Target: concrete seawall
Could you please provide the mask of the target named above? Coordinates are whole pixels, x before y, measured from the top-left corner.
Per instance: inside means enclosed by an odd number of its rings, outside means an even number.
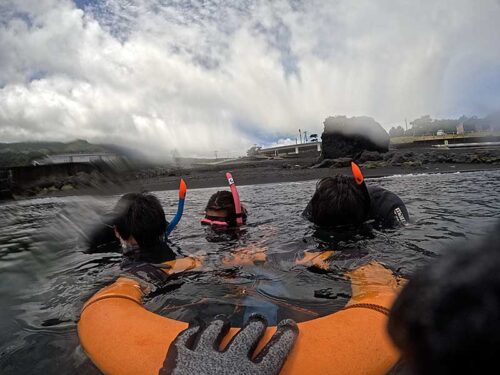
[[[59,180],[74,176],[81,172],[90,173],[97,169],[95,165],[80,163],[65,163],[63,164],[56,164],[36,166],[25,166],[5,168],[0,169],[0,199],[12,199],[14,194],[44,182],[47,184],[54,184]]]
[[[474,136],[470,136],[462,137],[458,136],[454,137],[448,137],[428,139],[424,139],[416,140],[412,142],[404,143],[395,143],[390,145],[391,149],[421,148],[428,147],[436,145],[443,145],[448,140],[448,144],[471,143],[492,142],[496,142],[500,141],[500,136]]]

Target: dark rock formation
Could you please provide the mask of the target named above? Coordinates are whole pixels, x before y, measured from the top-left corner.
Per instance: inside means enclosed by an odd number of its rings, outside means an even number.
[[[361,153],[361,154],[356,160],[356,162],[361,163],[363,163],[367,161],[378,161],[383,159],[383,155],[376,151],[366,151],[366,150]]]
[[[400,167],[420,167],[426,164],[438,164],[442,163],[455,164],[500,164],[500,149],[482,150],[473,149],[471,150],[466,149],[456,150],[442,150],[436,149],[424,152],[402,151],[393,151],[383,154],[378,160],[376,154],[367,154],[363,153],[357,160],[363,168],[369,169],[389,166]],[[331,160],[327,159],[330,165]]]
[[[321,159],[335,159],[341,157],[348,157],[355,158],[365,151],[387,152],[389,145],[389,136],[382,126],[373,119],[369,117],[356,117],[348,118],[344,116],[337,116],[335,117],[328,117],[324,122],[324,131],[322,135],[322,154]]]

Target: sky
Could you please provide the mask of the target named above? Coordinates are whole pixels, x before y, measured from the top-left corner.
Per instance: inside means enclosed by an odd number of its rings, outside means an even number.
[[[458,117],[463,114],[481,116],[500,109],[500,0],[355,0],[222,1],[206,0],[0,0],[0,142],[87,140],[94,143],[113,143],[134,148],[160,160],[174,154],[185,156],[212,156],[217,149],[219,157],[242,155],[252,144],[267,145],[294,142],[299,130],[321,134],[325,118],[332,115],[371,116],[387,129],[427,114],[437,118]]]

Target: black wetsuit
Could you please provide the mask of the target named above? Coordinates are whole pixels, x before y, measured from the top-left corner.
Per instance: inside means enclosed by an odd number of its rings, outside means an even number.
[[[123,250],[124,258],[121,265],[121,268],[124,273],[124,276],[132,276],[153,285],[158,288],[162,287],[168,279],[168,275],[162,271],[162,263],[176,259],[176,255],[170,248],[167,243],[163,241],[152,247],[148,248],[140,248],[137,246],[132,246],[128,247]]]
[[[366,221],[373,221],[373,226],[381,228],[393,228],[398,226],[405,225],[409,222],[409,215],[405,205],[401,199],[395,193],[377,186],[366,186],[370,197],[370,210]],[[312,221],[312,206],[310,201],[302,214],[308,220]]]
[[[405,205],[399,196],[388,190],[375,186],[367,186],[370,197],[370,210],[369,219],[374,220],[375,225],[386,228],[391,228],[407,224],[409,221],[409,215]]]
[[[139,248],[139,246],[129,246],[122,248],[120,241],[116,238],[114,228],[114,220],[111,216],[103,217],[101,222],[88,238],[88,248],[87,252],[91,253],[108,252],[123,253],[123,260],[120,267],[125,275],[134,277],[159,287],[167,280],[167,276],[161,269],[161,263],[177,259],[176,255],[166,241],[159,241],[156,245],[146,248]]]

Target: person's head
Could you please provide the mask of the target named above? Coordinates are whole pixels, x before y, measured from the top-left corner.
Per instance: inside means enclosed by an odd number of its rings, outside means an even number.
[[[320,180],[316,186],[316,190],[305,211],[304,214],[310,221],[321,227],[329,228],[341,226],[357,226],[366,221],[369,214],[370,204],[370,200],[365,184],[358,184],[353,177],[338,175],[334,177],[326,177]]]
[[[237,216],[233,196],[230,191],[219,191],[212,195],[209,200],[205,209],[205,220],[201,223],[216,223],[214,224],[220,223],[219,227],[233,227],[237,226],[236,221]],[[243,223],[246,223],[247,213],[245,207],[241,205]]]
[[[401,350],[404,361],[412,374],[449,374],[466,373],[473,374],[489,373],[497,365],[498,349],[500,345],[500,247],[500,222],[494,232],[481,243],[462,248],[450,247],[443,256],[417,272],[404,288],[392,307],[389,320],[389,333],[397,347]]]
[[[125,195],[120,199],[115,208],[116,217],[115,220],[115,231],[121,240],[131,244],[136,244],[142,248],[153,246],[160,242],[166,230],[168,223],[165,217],[164,211],[158,199],[153,195],[145,193],[131,193]]]

